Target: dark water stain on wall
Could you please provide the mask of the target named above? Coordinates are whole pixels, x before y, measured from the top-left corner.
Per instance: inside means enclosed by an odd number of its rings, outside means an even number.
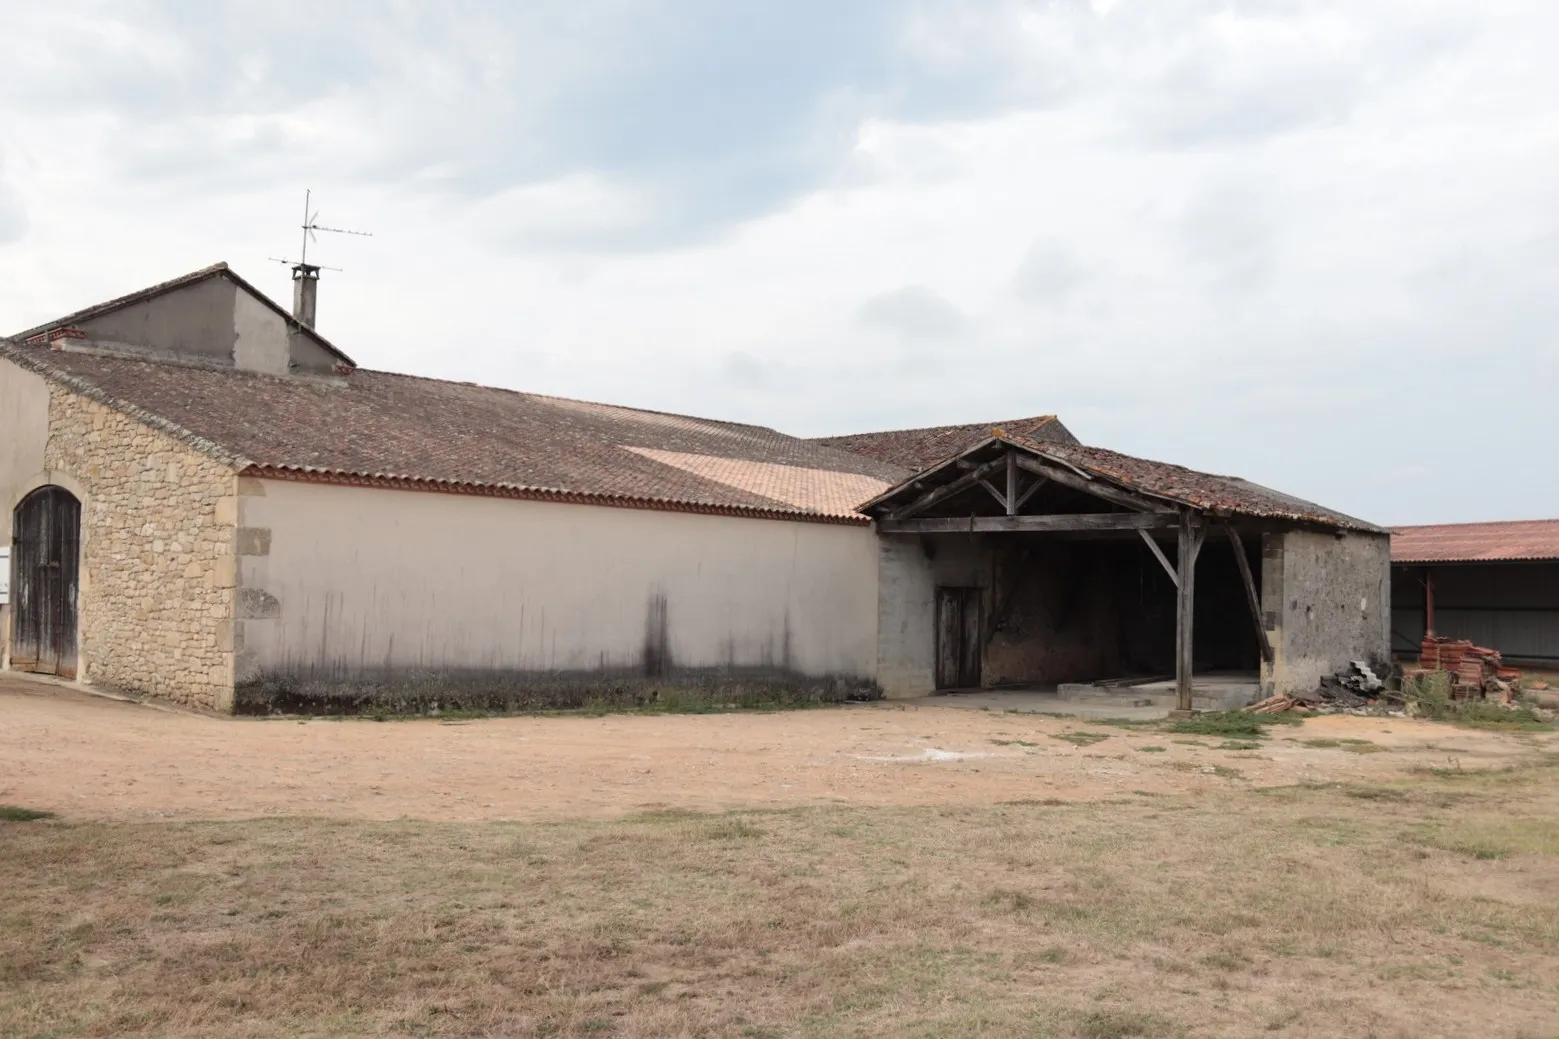
[[[672,667],[667,596],[663,593],[654,593],[647,602],[643,656],[643,672],[646,677],[653,678],[664,676]]]

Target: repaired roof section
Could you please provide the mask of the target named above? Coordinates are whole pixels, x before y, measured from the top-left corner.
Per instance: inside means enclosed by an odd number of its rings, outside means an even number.
[[[165,363],[0,341],[0,355],[163,429],[241,471],[261,476],[647,508],[866,524],[855,505],[909,474],[901,468],[763,428],[360,369],[338,379],[275,377],[231,369]]]
[[[288,311],[233,271],[225,261],[189,273],[86,308],[15,334],[14,339],[24,342],[60,329],[68,329],[96,318],[213,278],[224,278],[246,291],[285,320],[294,332],[309,337],[345,365],[355,367],[355,362],[316,331],[303,325]]]
[[[918,471],[955,456],[998,432],[1045,443],[1078,444],[1077,438],[1052,414],[1003,421],[885,431],[832,437],[814,438],[813,442]]]
[[[957,471],[957,459],[998,455],[1007,443],[1093,480],[1124,489],[1177,506],[1188,506],[1214,515],[1286,521],[1345,530],[1385,534],[1384,528],[1240,478],[1200,472],[1173,464],[1149,460],[1080,444],[1062,444],[1007,434],[991,436],[928,473],[921,473],[861,507],[864,511],[877,512],[891,500],[919,495],[921,481],[941,470]]]
[[[1394,563],[1480,562],[1559,560],[1559,519],[1406,526],[1392,528],[1391,558]]]

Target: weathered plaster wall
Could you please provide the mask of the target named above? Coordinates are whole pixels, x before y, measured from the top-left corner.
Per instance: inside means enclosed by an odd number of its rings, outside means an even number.
[[[225,278],[208,278],[144,301],[90,319],[82,325],[92,340],[143,347],[180,355],[225,360],[232,359],[235,336],[234,313],[236,286]]]
[[[43,470],[48,427],[49,395],[48,385],[44,378],[0,359],[0,543],[11,545],[13,508],[31,487],[30,481]],[[10,607],[0,604],[0,666],[8,660],[10,629]]]
[[[45,468],[45,453],[48,437],[50,397],[49,384],[43,377],[4,360],[0,360],[0,512],[0,536],[9,545],[11,538],[12,510],[23,495],[32,488],[30,481]]]
[[[986,588],[987,612],[991,579],[991,556],[987,545],[977,538],[957,537],[884,536],[877,538],[878,570],[877,677],[885,696],[893,699],[927,695],[935,689],[935,619],[937,586]]]
[[[287,324],[275,311],[246,292],[235,291],[231,318],[233,346],[232,359],[235,366],[241,369],[275,375],[285,375],[289,373],[290,348]]]
[[[235,478],[230,470],[169,436],[60,386],[49,386],[48,433],[43,469],[34,482],[63,485],[82,500],[82,553],[79,604],[79,677],[85,681],[194,706],[229,709],[232,691],[231,623],[236,573],[233,552],[236,511]]]
[[[870,685],[875,670],[877,561],[874,535],[865,527],[749,519],[245,478],[240,485],[239,683],[241,696],[397,695],[445,686],[499,696],[505,686],[612,685],[646,677],[667,683],[721,681],[722,674],[795,681],[834,679]]]
[[[1321,677],[1347,666],[1350,660],[1385,660],[1389,649],[1390,593],[1389,536],[1357,533],[1343,534],[1296,531],[1264,536],[1262,559],[1262,601],[1264,621],[1275,650],[1274,664],[1263,668],[1263,685],[1278,693],[1316,689]]]

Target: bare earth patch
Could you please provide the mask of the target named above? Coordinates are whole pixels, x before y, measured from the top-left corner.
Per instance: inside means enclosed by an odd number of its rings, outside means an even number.
[[[56,811],[60,818],[0,823],[0,1036],[733,1036],[1118,1037],[1203,1036],[1550,1037],[1559,1033],[1559,757],[1551,736],[1489,733],[1400,720],[1322,719],[1276,729],[1252,751],[1163,733],[986,712],[883,706],[767,715],[511,719],[467,723],[237,722],[161,711],[0,678],[0,804]]]
[[[1159,732],[1040,716],[887,704],[761,714],[493,718],[462,721],[272,720],[219,718],[104,699],[59,686],[0,677],[0,802],[51,810],[69,819],[228,819],[278,815],[365,819],[544,820],[616,816],[667,807],[718,810],[816,805],[954,805],[1028,799],[1090,800],[1116,797],[1138,789],[1175,793],[1217,790],[1233,781],[1251,786],[1389,778],[1416,768],[1497,768],[1553,741],[1410,720],[1330,716],[1275,730],[1256,749],[1224,748],[1222,738],[1181,739]],[[1304,745],[1339,738],[1368,744]],[[1163,746],[1164,753],[1138,753],[1146,746]]]

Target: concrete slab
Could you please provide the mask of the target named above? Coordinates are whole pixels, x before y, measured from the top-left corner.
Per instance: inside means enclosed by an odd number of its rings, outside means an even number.
[[[1072,683],[1060,685],[1058,692],[1064,700],[1082,703],[1116,702],[1133,706],[1162,706],[1173,708],[1177,706],[1174,680],[1166,679],[1127,686]],[[1193,707],[1198,710],[1236,710],[1259,698],[1259,677],[1256,673],[1226,672],[1196,675],[1193,682]]]
[[[1003,690],[960,693],[945,693],[894,702],[948,708],[1053,715],[1062,715],[1096,719],[1115,718],[1138,721],[1151,721],[1168,717],[1169,706],[1134,706],[1114,700],[1090,702],[1062,699],[1055,691],[1028,691]]]

